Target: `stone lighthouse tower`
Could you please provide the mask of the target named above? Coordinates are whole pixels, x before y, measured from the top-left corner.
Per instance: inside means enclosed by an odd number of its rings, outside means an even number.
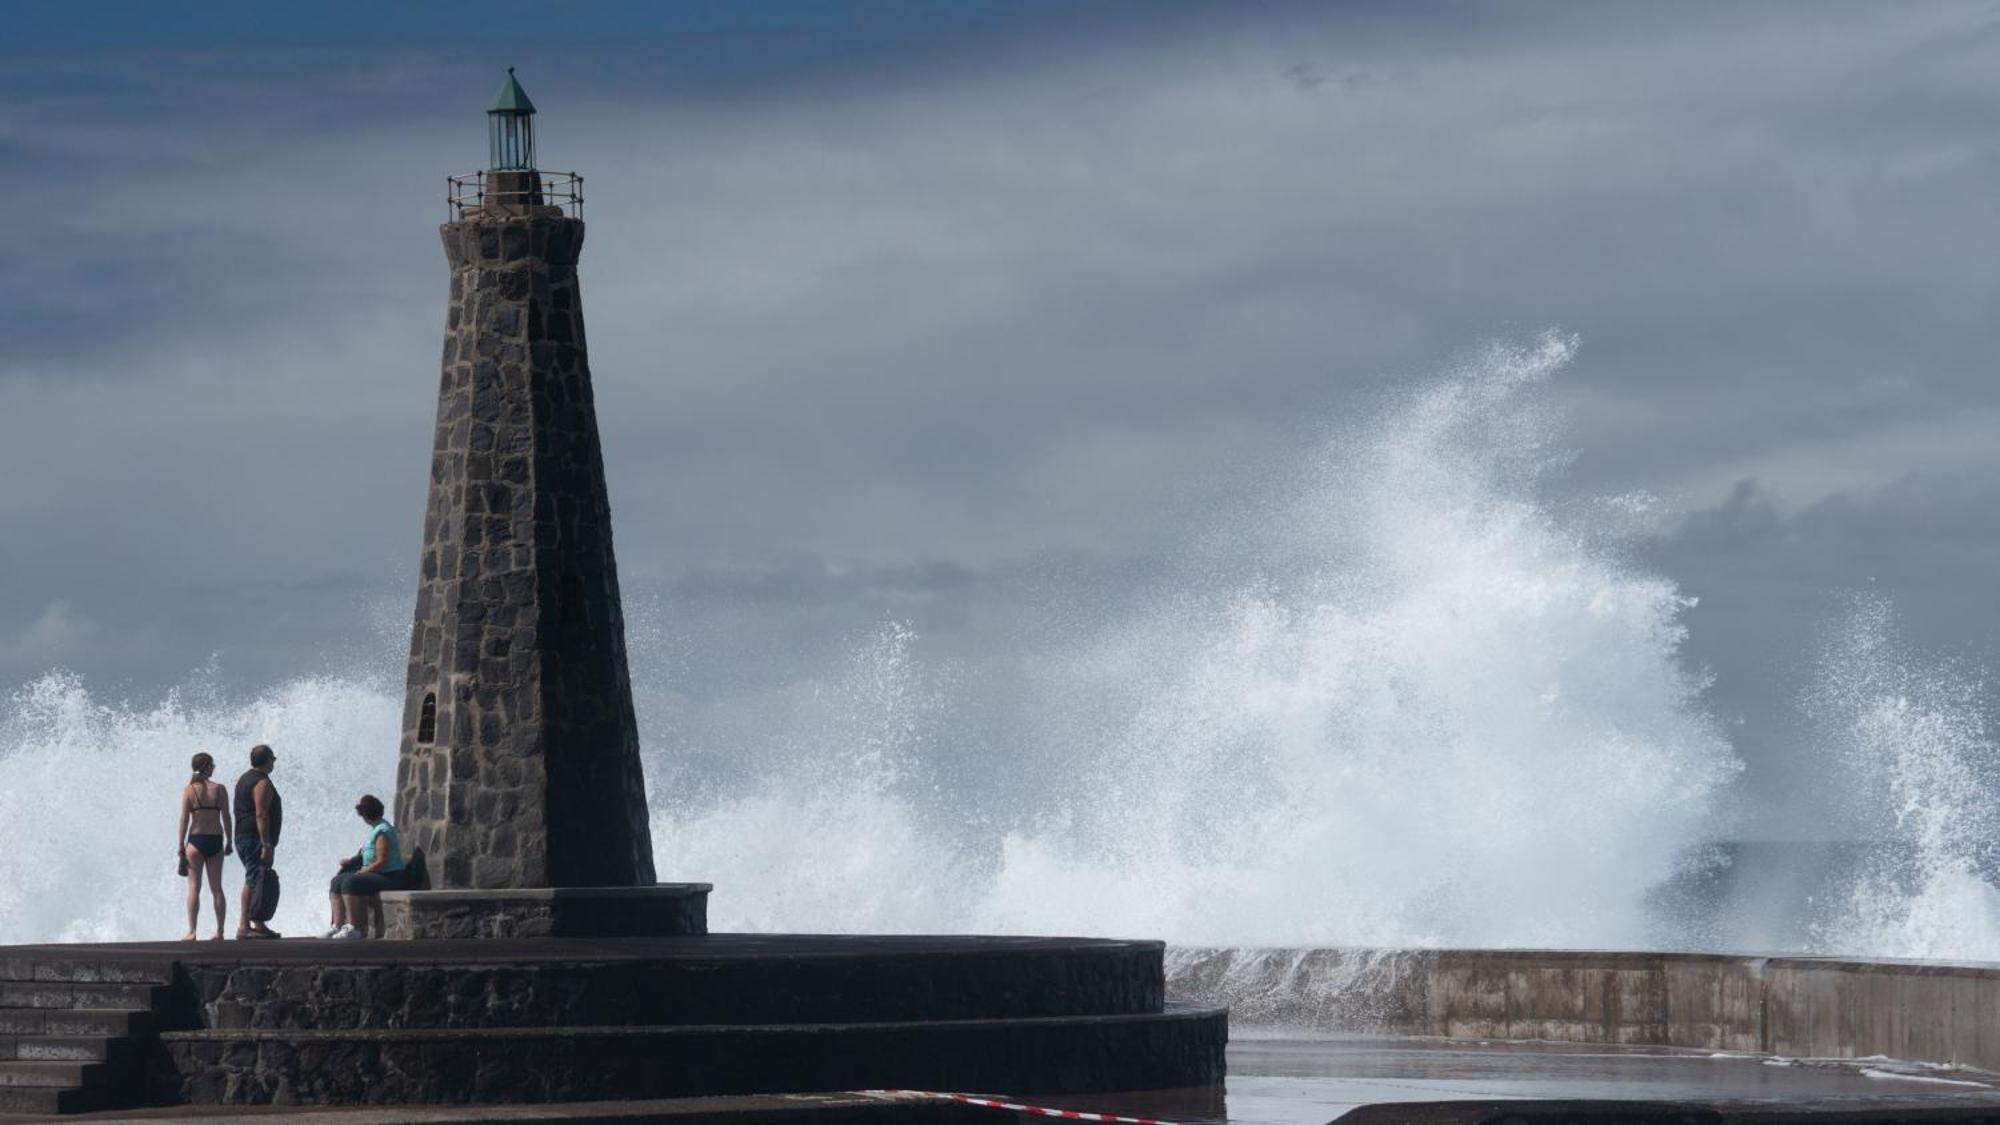
[[[440,228],[450,271],[450,292],[394,811],[407,846],[424,848],[433,888],[457,905],[453,933],[536,933],[525,919],[559,896],[530,893],[552,888],[651,888],[655,877],[605,482],[576,269],[585,234],[579,176],[539,172],[535,166],[534,107],[511,70],[489,112],[489,168],[451,179],[452,218]],[[419,899],[436,906],[439,894],[400,896],[391,913]]]

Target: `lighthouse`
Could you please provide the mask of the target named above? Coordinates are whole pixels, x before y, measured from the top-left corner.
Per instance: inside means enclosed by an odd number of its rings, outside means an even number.
[[[449,179],[450,218],[440,229],[451,277],[409,664],[394,813],[407,845],[424,849],[432,891],[393,896],[392,930],[416,927],[408,936],[524,935],[548,929],[552,890],[600,888],[615,900],[614,889],[657,889],[601,446],[577,269],[585,234],[580,177],[536,168],[535,107],[510,69],[488,113],[488,168]],[[425,934],[425,916],[456,917],[447,932]]]

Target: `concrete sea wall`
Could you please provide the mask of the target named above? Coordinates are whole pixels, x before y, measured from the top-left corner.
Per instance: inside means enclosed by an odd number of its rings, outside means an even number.
[[[2000,964],[1857,960],[1819,957],[1766,957],[1720,954],[1521,950],[1181,949],[1169,953],[1168,990],[1177,999],[1232,1005],[1234,1022],[1287,1024],[1333,1031],[1481,1039],[1669,1046],[1820,1058],[1884,1056],[2000,1070]]]

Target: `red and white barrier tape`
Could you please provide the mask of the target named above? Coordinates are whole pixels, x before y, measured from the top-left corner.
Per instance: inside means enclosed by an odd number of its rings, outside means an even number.
[[[1022,1104],[968,1094],[927,1091],[877,1089],[854,1091],[858,1095],[875,1098],[948,1100],[962,1104],[1061,1119],[1106,1123],[1114,1125],[1178,1125],[1178,1123],[1149,1118],[1121,1116]]]

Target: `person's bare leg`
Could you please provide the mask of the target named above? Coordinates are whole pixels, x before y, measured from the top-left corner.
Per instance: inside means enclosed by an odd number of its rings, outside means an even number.
[[[222,855],[219,853],[205,859],[206,875],[212,899],[215,922],[214,940],[221,940],[224,936],[227,919],[227,896],[222,884],[224,864]]]
[[[202,857],[199,851],[192,846],[183,844],[183,859],[188,865],[186,901],[187,929],[181,939],[185,941],[195,940],[198,920],[199,900],[203,870]]]
[[[250,927],[249,921],[251,900],[251,888],[247,881],[239,894],[239,924],[236,930],[236,937],[240,939],[246,936]]]
[[[329,896],[330,906],[330,926],[338,927],[348,922],[348,916],[342,895],[337,892],[330,892]]]
[[[362,937],[382,937],[382,933],[368,929],[368,914],[380,900],[375,897],[362,897],[362,895],[348,895],[348,924],[362,932]]]

